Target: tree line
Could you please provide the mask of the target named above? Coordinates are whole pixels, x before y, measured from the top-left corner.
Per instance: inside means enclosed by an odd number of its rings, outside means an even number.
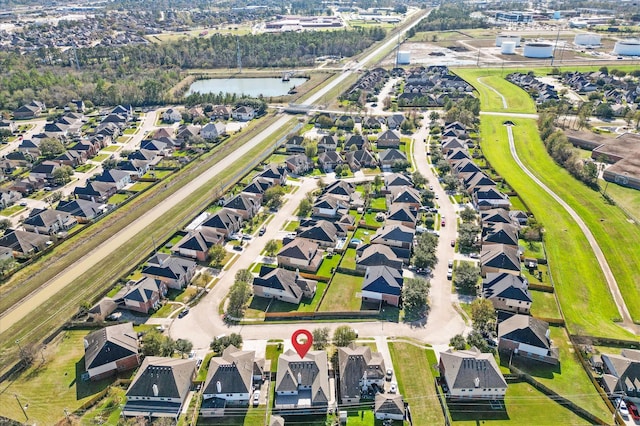
[[[488,23],[483,19],[470,16],[474,9],[460,2],[455,2],[441,5],[439,8],[433,10],[429,15],[427,19],[423,19],[415,28],[415,31],[443,31],[457,29],[484,28],[488,28]]]

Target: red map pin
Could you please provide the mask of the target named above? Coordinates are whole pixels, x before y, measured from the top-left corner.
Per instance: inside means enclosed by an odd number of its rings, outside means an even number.
[[[294,348],[300,357],[303,359],[311,347],[313,342],[313,338],[311,333],[307,330],[302,329],[295,331],[292,335],[291,341]],[[299,339],[300,336],[304,336],[306,339],[301,342]]]

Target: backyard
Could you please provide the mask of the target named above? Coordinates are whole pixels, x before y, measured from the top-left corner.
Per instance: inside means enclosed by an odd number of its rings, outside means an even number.
[[[64,417],[64,408],[73,412],[100,392],[108,387],[113,380],[107,379],[97,382],[86,381],[80,380],[80,376],[84,371],[84,338],[91,330],[62,331],[53,342],[49,343],[42,354],[38,353],[32,366],[17,376],[3,382],[1,387],[0,398],[0,404],[4,416],[23,422],[43,424],[54,424]],[[29,407],[23,412],[21,405]]]
[[[444,416],[437,396],[432,369],[430,364],[436,360],[432,349],[424,349],[407,342],[389,342],[389,349],[393,363],[393,368],[398,381],[399,392],[403,395],[405,401],[409,403],[415,426],[430,425],[444,425]],[[428,358],[428,352],[432,352],[432,356]]]
[[[360,295],[364,278],[362,277],[338,273],[336,273],[333,278],[327,290],[325,297],[320,306],[319,311],[332,312],[341,312],[360,311],[362,301]]]
[[[531,314],[536,317],[560,319],[561,317],[554,294],[542,291],[530,290],[530,293],[533,301],[531,307]]]

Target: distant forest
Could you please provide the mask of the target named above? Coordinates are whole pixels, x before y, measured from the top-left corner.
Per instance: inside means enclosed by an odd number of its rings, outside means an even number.
[[[469,15],[475,10],[470,7],[462,3],[448,3],[442,5],[438,8],[433,10],[429,15],[427,19],[423,19],[413,30],[417,32],[420,31],[442,31],[458,29],[481,28],[487,28],[488,25],[484,19],[477,18],[473,18]]]
[[[235,68],[237,63],[237,49],[239,44],[243,67],[285,67],[289,68],[313,65],[316,56],[334,55],[348,57],[360,53],[374,42],[385,38],[385,31],[379,28],[366,29],[236,36],[222,35],[160,44],[132,45],[117,48],[100,46],[77,50],[78,69],[70,52],[43,48],[31,54],[23,55],[0,51],[0,109],[11,110],[34,99],[40,100],[52,105],[65,105],[72,99],[78,98],[91,101],[95,105],[131,104],[136,106],[161,104],[173,100],[166,98],[167,90],[180,81],[182,69],[203,68]]]

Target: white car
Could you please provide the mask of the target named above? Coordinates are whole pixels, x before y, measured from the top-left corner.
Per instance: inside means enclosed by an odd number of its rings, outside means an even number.
[[[255,390],[253,394],[252,401],[253,405],[255,406],[259,405],[260,393],[260,391],[259,390]]]
[[[242,234],[238,233],[233,233],[229,235],[229,238],[232,240],[238,240],[236,241],[242,240]]]
[[[625,402],[622,398],[617,398],[615,402],[615,405],[617,408],[622,417],[627,418],[629,417],[629,411],[627,406]]]
[[[397,394],[397,384],[396,382],[392,382],[389,389],[389,393],[395,394],[396,392]]]

